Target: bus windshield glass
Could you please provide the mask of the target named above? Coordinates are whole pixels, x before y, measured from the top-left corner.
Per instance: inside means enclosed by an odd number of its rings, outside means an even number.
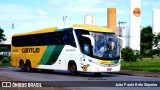
[[[115,34],[111,33],[107,33],[95,32],[90,32],[90,34],[93,38],[94,36],[95,42],[95,43],[92,50],[93,52],[93,57],[99,58],[102,59],[115,59],[120,57],[120,47],[118,41],[118,40]]]

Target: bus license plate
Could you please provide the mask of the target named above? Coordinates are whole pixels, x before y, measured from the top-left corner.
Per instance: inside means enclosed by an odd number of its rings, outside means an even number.
[[[112,68],[107,68],[107,71],[112,71]]]

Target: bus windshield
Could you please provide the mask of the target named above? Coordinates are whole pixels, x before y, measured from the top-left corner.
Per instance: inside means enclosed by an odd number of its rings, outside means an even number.
[[[90,32],[90,36],[91,35],[94,37],[95,41],[95,43],[92,50],[93,52],[93,56],[101,59],[115,59],[120,57],[120,49],[119,45],[118,40],[115,34],[111,33],[107,33],[95,32]]]
[[[96,32],[79,29],[76,29],[76,33],[80,47],[81,51],[85,54],[90,56],[94,58],[102,59],[106,60],[109,59],[107,60],[112,60],[119,59],[120,57],[120,46],[117,38],[115,34],[114,33],[100,32]],[[91,43],[91,40],[88,38],[82,36],[85,35],[91,35],[94,39],[94,44],[92,47]]]

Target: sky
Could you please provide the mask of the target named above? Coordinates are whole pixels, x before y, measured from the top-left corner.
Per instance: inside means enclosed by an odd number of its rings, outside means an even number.
[[[60,26],[64,25],[63,24],[63,16],[67,16],[66,23],[66,25],[69,25],[77,23],[82,24],[84,23],[84,16],[87,15],[93,15],[95,18],[95,25],[104,26],[108,25],[107,24],[107,8],[116,8],[117,12],[117,22],[122,21],[127,22],[125,25],[126,27],[129,26],[130,8],[130,0],[0,0],[0,27],[4,30],[4,34],[8,35],[11,34],[11,26],[13,22],[14,24],[14,33],[19,33],[28,32],[32,31],[49,27]],[[148,26],[152,26],[152,10],[155,9],[160,9],[160,0],[141,0],[141,26],[144,27]]]

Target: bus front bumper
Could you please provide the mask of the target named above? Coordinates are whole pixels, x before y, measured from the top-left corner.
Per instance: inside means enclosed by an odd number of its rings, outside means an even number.
[[[82,69],[86,72],[119,72],[120,70],[121,64],[120,63],[112,65],[107,64],[109,65],[101,65],[90,63],[92,64],[89,64],[87,68],[85,69],[87,70]]]

